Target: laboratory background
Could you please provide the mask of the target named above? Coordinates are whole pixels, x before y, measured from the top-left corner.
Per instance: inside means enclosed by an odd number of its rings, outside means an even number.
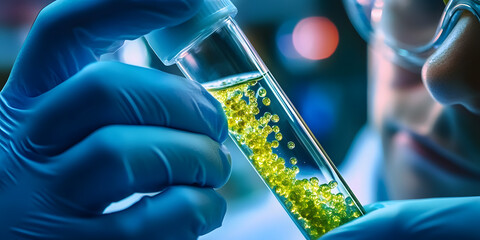
[[[348,19],[341,1],[317,0],[232,0],[239,11],[235,19],[318,140],[336,165],[340,166],[356,133],[366,122],[367,89],[366,82],[366,44],[355,31]],[[227,200],[227,212],[222,227],[199,239],[303,239],[302,235],[249,164],[247,160],[231,141],[227,143],[232,155],[233,167],[231,178],[225,186],[218,190]],[[16,56],[38,12],[51,1],[47,0],[0,0],[0,83],[2,87],[6,81]],[[121,49],[113,54],[102,56],[103,60],[120,61],[136,65],[155,68],[172,73],[181,74],[176,66],[166,67],[157,59],[143,39],[127,41]]]

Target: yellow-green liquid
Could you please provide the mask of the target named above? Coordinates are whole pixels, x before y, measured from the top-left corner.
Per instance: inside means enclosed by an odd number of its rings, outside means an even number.
[[[303,160],[291,154],[299,147],[298,139],[288,139],[293,137],[289,130],[283,134],[279,126],[287,126],[287,115],[272,104],[280,104],[273,94],[262,76],[257,74],[250,77],[241,77],[233,78],[205,86],[216,99],[221,102],[227,117],[230,134],[241,148],[264,181],[277,196],[296,223],[310,239],[318,238],[327,232],[361,215],[358,208],[350,197],[346,197],[337,190],[337,182],[332,180],[321,183],[317,177],[299,179],[301,169],[296,165]]]

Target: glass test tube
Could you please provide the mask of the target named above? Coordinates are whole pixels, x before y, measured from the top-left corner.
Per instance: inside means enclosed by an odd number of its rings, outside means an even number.
[[[255,51],[235,22],[231,17],[227,17],[211,34],[198,39],[173,60],[179,67],[187,78],[198,81],[221,103],[227,116],[230,136],[240,149],[307,239],[316,239],[332,229],[364,214],[363,209],[333,164]]]

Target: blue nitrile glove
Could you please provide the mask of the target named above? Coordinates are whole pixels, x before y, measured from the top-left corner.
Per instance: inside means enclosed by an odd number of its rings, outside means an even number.
[[[454,239],[480,239],[479,229],[480,223],[478,219],[480,215],[480,197],[457,197],[455,198],[440,198],[383,202],[372,204],[366,208],[369,213],[326,234],[321,240],[341,240],[345,239],[366,240],[376,239],[381,240],[403,240]]]
[[[227,123],[220,104],[203,89],[198,83],[154,70],[110,62],[95,62],[100,54],[112,51],[119,47],[124,39],[134,39],[154,29],[180,23],[193,15],[200,4],[200,0],[57,0],[40,13],[18,57],[6,86],[0,94],[0,239],[193,239],[221,225],[225,210],[225,202],[212,188],[225,184],[230,172],[229,154],[221,143],[227,137]],[[106,206],[137,192],[160,192],[157,196],[145,198],[129,208],[116,213],[102,214]]]

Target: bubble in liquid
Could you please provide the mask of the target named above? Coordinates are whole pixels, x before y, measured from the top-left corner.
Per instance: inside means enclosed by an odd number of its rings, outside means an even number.
[[[279,120],[279,116],[276,114],[274,114],[271,119],[274,123],[277,123]]]
[[[318,185],[319,181],[317,177],[312,177],[311,176],[310,181],[313,185]]]
[[[281,130],[280,129],[279,127],[275,125],[275,126],[272,127],[273,131],[276,133],[277,133]]]
[[[338,185],[336,181],[333,180],[329,182],[328,185],[332,190],[334,188],[337,187],[337,185]]]
[[[264,88],[260,88],[258,91],[258,95],[261,97],[265,97],[267,92],[266,91]]]
[[[273,140],[271,144],[272,148],[277,148],[279,146],[279,142],[275,140],[274,141]]]
[[[269,121],[270,120],[264,117],[261,117],[259,120],[259,122],[263,125],[267,125]]]
[[[267,135],[271,133],[273,131],[270,125],[266,125],[263,129],[264,132],[268,134]]]
[[[278,134],[277,132],[275,136],[276,140],[281,141],[283,137],[281,133],[279,131]]]
[[[246,90],[245,96],[248,97],[254,97],[255,93],[253,90],[248,90],[247,92]]]
[[[268,97],[264,97],[266,98],[263,98],[262,102],[265,106],[269,106],[271,102],[271,101]]]
[[[290,149],[294,149],[295,147],[295,143],[291,141],[290,140],[287,144],[288,148]]]
[[[346,196],[345,201],[348,206],[353,206],[354,204],[354,203],[351,197],[347,197]]]
[[[295,157],[291,157],[290,159],[290,163],[293,165],[296,165],[297,163],[297,159]]]
[[[265,112],[264,114],[264,118],[270,120],[272,116],[273,115],[269,112]]]

